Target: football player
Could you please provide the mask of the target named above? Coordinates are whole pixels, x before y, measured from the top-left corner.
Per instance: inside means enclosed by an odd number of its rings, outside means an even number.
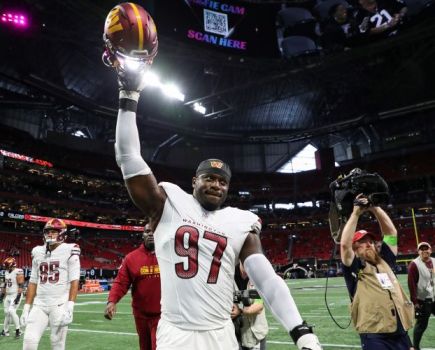
[[[68,326],[72,322],[74,305],[78,291],[80,272],[80,247],[76,244],[65,243],[67,231],[67,225],[63,220],[54,218],[48,221],[43,229],[44,245],[33,248],[32,253],[32,268],[23,311],[20,319],[21,325],[26,327],[24,335],[23,350],[36,350],[45,328],[50,324],[51,334],[50,341],[53,350],[64,350]]]
[[[140,142],[136,119],[136,113],[140,93],[145,84],[144,73],[153,62],[150,53],[154,52],[155,27],[151,25],[150,16],[135,16],[137,5],[126,3],[117,6],[108,17],[105,33],[106,45],[114,52],[126,52],[123,42],[137,42],[137,50],[128,50],[133,53],[147,51],[142,56],[144,63],[142,71],[123,64],[113,65],[117,70],[120,93],[115,146],[116,160],[121,169],[129,193],[134,203],[150,218],[155,238],[155,249],[160,268],[161,282],[161,301],[162,313],[157,332],[157,349],[162,350],[189,349],[226,350],[239,350],[230,315],[233,304],[233,284],[235,266],[241,259],[250,279],[256,286],[265,303],[289,333],[299,349],[320,350],[321,346],[311,328],[305,324],[285,282],[274,271],[270,263],[263,254],[259,236],[261,225],[259,218],[250,211],[223,206],[227,196],[231,177],[230,167],[219,159],[208,159],[200,163],[192,180],[193,194],[189,194],[173,183],[158,183],[150,168],[141,156]],[[137,35],[138,28],[148,36]]]
[[[4,312],[5,316],[3,330],[0,334],[0,336],[9,336],[9,324],[12,318],[15,326],[15,338],[19,338],[21,334],[19,318],[17,314],[17,309],[21,301],[24,283],[24,277],[23,270],[16,267],[16,261],[14,257],[9,257],[4,260],[3,264],[5,271],[3,291],[0,292],[0,303],[4,298]]]

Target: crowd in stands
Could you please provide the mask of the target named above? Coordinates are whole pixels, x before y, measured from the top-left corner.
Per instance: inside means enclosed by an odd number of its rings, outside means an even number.
[[[387,209],[399,230],[399,254],[412,254],[415,250],[415,237],[412,217],[413,209],[417,219],[417,228],[421,238],[430,240],[429,236],[435,229],[435,222],[432,202],[435,198],[435,163],[427,161],[429,153],[425,151],[411,155],[374,159],[361,164],[354,163],[334,169],[328,173],[315,170],[297,174],[234,174],[227,204],[254,211],[263,219],[262,239],[265,253],[277,267],[284,266],[295,260],[313,257],[323,260],[328,259],[334,247],[329,231],[328,214],[330,197],[329,184],[340,173],[347,173],[356,166],[380,174],[388,181],[391,192],[391,204]],[[7,212],[37,215],[108,224],[144,226],[144,217],[131,203],[119,173],[115,171],[116,165],[105,157],[98,157],[78,152],[67,152],[59,148],[49,149],[35,143],[32,150],[27,149],[27,143],[5,144],[0,143],[0,147],[23,154],[28,151],[30,156],[53,162],[54,167],[50,168],[12,158],[4,158],[0,175],[0,229],[7,239],[0,241],[0,258],[10,255],[17,256],[24,267],[30,263],[30,252],[34,245],[41,244],[41,223],[8,217]],[[78,242],[82,247],[84,268],[118,268],[123,256],[140,243],[136,233],[122,231],[100,234],[94,229],[87,229],[81,232]],[[160,179],[179,183],[189,192],[192,173],[187,170],[176,170],[157,165],[156,170]],[[58,155],[68,153],[68,161],[64,157],[54,161]],[[282,208],[280,204],[292,204],[291,210]]]
[[[291,4],[279,11],[277,18],[277,25],[278,35],[284,56],[289,57],[311,52],[320,51],[327,53],[344,51],[374,41],[394,36],[408,27],[434,15],[435,2],[431,0],[331,0],[318,0],[314,3],[310,1],[300,2],[296,5]]]
[[[315,258],[319,261],[325,261],[330,259],[334,248],[334,243],[331,237],[327,221],[320,225],[318,221],[314,222],[304,222],[286,224],[269,224],[265,226],[261,236],[263,248],[265,253],[278,271],[292,263],[302,260]],[[124,231],[112,231],[102,232],[92,229],[84,229],[79,236],[69,238],[70,242],[75,240],[82,248],[82,267],[86,269],[94,268],[109,269],[115,269],[119,267],[125,255],[136,248],[141,242],[141,233],[132,233]],[[25,221],[16,221],[16,226],[12,229],[4,223],[0,223],[0,231],[2,238],[0,242],[0,260],[8,256],[13,252],[21,266],[30,266],[30,252],[34,246],[42,244],[41,228],[35,229],[35,225],[42,225],[33,223],[32,227]],[[399,232],[399,256],[405,257],[415,254],[416,234],[412,218],[410,216],[393,219]],[[416,222],[417,233],[420,241],[431,241],[435,231],[435,211],[417,211]],[[367,219],[362,222],[362,228],[376,231],[377,223]],[[34,228],[30,231],[26,231],[30,227]]]

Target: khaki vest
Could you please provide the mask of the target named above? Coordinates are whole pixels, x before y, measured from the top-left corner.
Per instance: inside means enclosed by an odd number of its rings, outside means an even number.
[[[351,316],[354,326],[358,333],[394,333],[397,329],[396,312],[397,312],[405,330],[409,329],[413,326],[414,320],[414,307],[407,297],[395,275],[387,263],[383,259],[377,266],[379,273],[386,273],[394,286],[388,290],[382,288],[376,276],[376,267],[368,263],[358,274],[358,280],[356,292],[353,301],[350,306],[351,310]]]
[[[265,306],[259,315],[243,315],[243,324],[241,330],[241,340],[242,346],[250,348],[254,347],[256,345],[263,339],[267,336],[269,330],[265,310]],[[247,285],[247,289],[255,289],[255,286],[249,281]]]
[[[426,299],[430,299],[434,300],[435,296],[435,291],[434,287],[435,283],[435,259],[431,258],[432,262],[433,270],[429,270],[426,264],[422,261],[420,257],[413,260],[417,267],[419,272],[419,278],[417,286],[417,299],[424,301]]]
[[[260,314],[256,315],[243,315],[243,325],[241,331],[241,342],[244,347],[252,348],[256,345],[263,339],[267,336],[269,330],[265,312],[265,308],[264,307]]]

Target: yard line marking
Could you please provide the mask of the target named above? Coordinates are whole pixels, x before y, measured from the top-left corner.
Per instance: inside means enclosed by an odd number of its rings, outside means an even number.
[[[324,347],[343,348],[348,348],[361,349],[361,345],[354,345],[336,344],[322,343],[320,344]],[[292,342],[276,341],[271,340],[267,340],[267,343],[269,343],[281,345],[290,345],[294,344]],[[422,350],[435,350],[434,348],[422,348]]]
[[[324,347],[343,348],[348,348],[361,349],[361,345],[353,345],[335,344],[330,344],[322,343],[320,344]],[[267,344],[268,343],[287,345],[291,345],[294,343],[289,342],[275,341],[271,341],[267,340]]]
[[[80,298],[81,297],[97,296],[102,295],[107,295],[110,293],[108,292],[100,292],[96,293],[93,293],[79,294],[76,296]]]
[[[86,313],[97,314],[101,314],[103,317],[104,311],[97,311],[81,310],[74,310],[74,313]],[[121,312],[117,311],[116,314],[125,314],[132,315],[132,313],[130,312]]]
[[[95,304],[105,304],[108,302],[102,301],[88,301],[86,302],[76,302],[75,305],[76,306],[88,305]]]
[[[105,331],[94,330],[84,329],[74,328],[70,328],[69,327],[68,332],[74,331],[72,332],[77,332],[96,333],[109,334],[122,335],[137,336],[137,333],[123,332]]]

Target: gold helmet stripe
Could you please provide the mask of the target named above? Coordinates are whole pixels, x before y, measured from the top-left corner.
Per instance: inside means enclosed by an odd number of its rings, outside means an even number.
[[[137,21],[138,25],[139,41],[139,50],[142,51],[143,49],[143,37],[144,35],[143,30],[143,26],[142,19],[140,15],[139,11],[137,7],[134,3],[130,3],[136,16]]]

